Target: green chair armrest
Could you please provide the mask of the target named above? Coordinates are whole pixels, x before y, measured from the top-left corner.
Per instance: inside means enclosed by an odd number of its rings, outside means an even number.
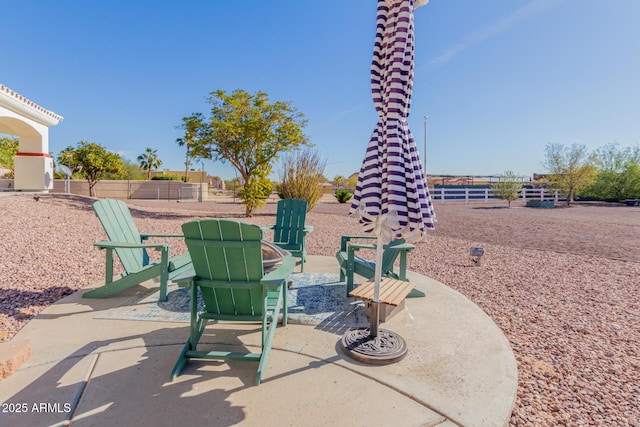
[[[192,285],[196,278],[196,276],[192,270],[189,271],[187,271],[181,275],[177,276],[172,279],[179,287],[183,287],[190,286]]]
[[[404,243],[398,244],[392,246],[384,245],[384,250],[389,248],[400,251],[409,251],[415,249],[415,245],[408,243]],[[347,246],[349,251],[353,250],[354,251],[361,249],[376,249],[376,246],[372,244],[351,243]],[[375,238],[377,237],[363,236],[354,236],[360,238],[364,237],[365,238]],[[347,250],[347,248],[344,248],[343,251]],[[350,237],[355,237],[353,236],[347,236]],[[344,243],[348,242],[348,240]]]
[[[345,235],[341,236],[341,251],[346,251],[347,249],[347,245],[350,241],[352,239],[374,239],[377,237],[373,236],[352,235]]]
[[[276,228],[275,227],[275,224],[268,224],[270,225],[261,226],[260,228],[261,234],[261,238],[264,239],[265,239],[265,231]]]
[[[396,250],[403,251],[409,251],[415,249],[415,245],[408,243],[402,243],[404,244],[400,244],[392,246],[391,248]],[[386,245],[385,248],[387,247]]]
[[[305,225],[303,231],[304,234],[310,233],[314,231],[314,227],[311,225]]]
[[[174,257],[169,260],[169,272],[173,271],[178,270],[192,263],[192,261],[189,253],[188,252]]]
[[[289,256],[284,258],[280,266],[276,269],[263,276],[261,283],[264,285],[270,285],[274,284],[278,285],[285,281],[289,277],[293,271],[295,267],[296,262],[294,256]]]
[[[343,235],[342,237],[341,235],[341,240],[348,242],[353,239],[374,239],[378,238],[376,236],[368,235]]]
[[[99,241],[94,243],[94,247],[95,246],[101,249],[105,249],[130,248],[147,248],[159,250],[169,250],[169,245],[165,243],[146,243],[148,244],[142,243],[138,244],[134,243],[121,242],[103,241]]]
[[[371,249],[375,250],[376,248],[376,246],[372,244],[356,244],[352,243],[348,245],[348,251],[353,252],[351,251],[356,251],[360,249]]]
[[[141,240],[146,240],[153,237],[160,237],[183,238],[184,236],[185,235],[177,234],[154,234],[140,233]]]

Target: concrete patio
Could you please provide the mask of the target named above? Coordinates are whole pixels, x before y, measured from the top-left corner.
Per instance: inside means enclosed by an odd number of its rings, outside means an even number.
[[[188,323],[101,319],[95,317],[129,300],[142,286],[115,297],[101,300],[82,299],[80,291],[59,301],[31,321],[13,338],[13,342],[29,340],[32,354],[17,372],[0,382],[0,425],[22,426],[47,425],[99,426],[116,425],[208,425],[315,426],[338,425],[360,426],[379,425],[416,426],[500,426],[508,424],[518,385],[516,362],[508,342],[501,331],[485,313],[466,298],[444,285],[421,275],[409,274],[410,278],[427,297],[407,299],[405,310],[380,326],[402,335],[409,349],[407,357],[398,363],[382,366],[361,364],[344,355],[339,344],[343,329],[293,324],[277,330],[268,366],[260,386],[254,386],[256,364],[239,362],[192,362],[175,382],[169,382],[169,373],[188,335]],[[219,340],[248,348],[260,346],[260,326],[218,325],[225,333],[203,337],[203,344]],[[338,272],[337,261],[331,257],[311,256],[305,267],[306,272]]]

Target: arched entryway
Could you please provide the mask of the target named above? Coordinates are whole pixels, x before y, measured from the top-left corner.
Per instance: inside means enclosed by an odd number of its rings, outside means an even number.
[[[57,125],[63,118],[29,100],[3,85],[0,85],[0,134],[16,135],[19,140],[19,148],[14,160],[14,189],[24,191],[47,191],[53,188],[53,160],[49,153],[48,127]]]

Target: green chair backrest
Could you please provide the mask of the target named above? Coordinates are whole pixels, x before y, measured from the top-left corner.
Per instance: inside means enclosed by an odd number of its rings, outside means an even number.
[[[393,265],[399,254],[399,251],[393,250],[393,246],[406,243],[404,239],[398,239],[391,241],[387,246],[386,244],[383,253],[381,271],[384,273],[393,270]]]
[[[109,199],[105,199],[94,202],[93,208],[105,231],[110,241],[114,242],[133,243],[137,244],[141,243],[140,235],[131,215],[129,209],[125,203],[119,200]],[[139,270],[149,262],[148,253],[142,248],[116,248],[115,250],[126,272],[130,274]]]
[[[186,223],[181,226],[197,278],[195,282],[200,288],[207,312],[214,314],[258,316],[263,313],[263,291],[260,281],[263,276],[261,237],[261,229],[257,226],[230,220],[216,219],[206,219]]]
[[[274,242],[285,243],[289,245],[299,245],[301,249],[304,235],[303,232],[305,225],[307,209],[307,202],[299,199],[283,199],[278,202],[276,221],[274,229]]]

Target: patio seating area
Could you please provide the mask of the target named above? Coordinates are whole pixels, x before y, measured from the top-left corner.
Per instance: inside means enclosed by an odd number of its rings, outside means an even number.
[[[75,425],[139,425],[141,419],[156,425],[205,423],[211,425],[435,425],[496,426],[508,424],[518,385],[516,363],[510,345],[500,330],[484,312],[462,295],[435,280],[407,271],[407,277],[427,297],[406,299],[404,310],[386,321],[385,327],[401,335],[407,341],[408,355],[400,362],[383,366],[366,365],[349,358],[339,349],[339,339],[346,329],[290,322],[286,327],[279,327],[273,339],[269,363],[262,375],[262,385],[255,387],[255,364],[232,361],[214,362],[192,361],[172,383],[168,375],[190,332],[187,322],[126,320],[104,316],[141,292],[158,289],[158,282],[150,280],[105,299],[85,299],[77,292],[52,305],[31,321],[14,337],[14,341],[29,340],[32,355],[17,372],[0,382],[0,401],[26,410],[0,413],[2,425],[54,425],[71,421]],[[204,334],[199,341],[204,344],[223,344],[232,349],[243,351],[259,350],[261,343],[261,325],[220,325],[215,328],[216,334]],[[330,273],[339,278],[340,269],[334,257],[308,256],[304,274]]]

